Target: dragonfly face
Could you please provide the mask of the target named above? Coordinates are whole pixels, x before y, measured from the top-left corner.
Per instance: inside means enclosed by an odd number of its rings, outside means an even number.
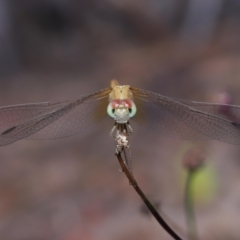
[[[135,104],[132,99],[133,99],[132,94],[130,90],[130,86],[129,85],[125,85],[119,86],[115,81],[111,83],[112,87],[112,91],[109,95],[109,104],[107,108],[107,112],[110,117],[114,119],[117,123],[122,124],[124,124],[128,122],[130,118],[132,118],[136,115],[137,109]]]
[[[107,110],[108,115],[112,118],[118,123],[123,124],[128,122],[130,118],[133,118],[136,114],[137,110],[135,105],[134,102],[128,99],[121,100],[119,99],[114,99],[116,100],[112,100],[109,104]]]

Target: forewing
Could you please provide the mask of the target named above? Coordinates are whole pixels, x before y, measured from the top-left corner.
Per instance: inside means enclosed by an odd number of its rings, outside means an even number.
[[[24,138],[37,139],[47,139],[65,137],[79,133],[90,129],[100,122],[107,116],[106,111],[108,100],[108,95],[111,89],[106,89],[76,100],[63,102],[61,103],[35,104],[35,106],[30,106],[22,105],[7,107],[0,109],[0,115],[5,116],[5,121],[0,122],[0,126],[7,126],[1,129],[2,133],[0,136],[0,145],[6,145]],[[5,123],[9,121],[12,123]]]
[[[211,138],[233,144],[240,144],[240,125],[232,120],[223,118],[194,108],[188,105],[170,98],[163,96],[159,94],[144,90],[135,88],[131,88],[137,108],[137,115],[133,120],[142,125],[166,136],[187,139],[200,139]]]
[[[215,103],[201,102],[184,100],[180,99],[175,99],[174,97],[174,100],[179,102],[183,104],[193,108],[213,115],[218,116],[225,119],[238,123],[240,123],[240,106],[234,105],[223,104]]]
[[[68,102],[66,101],[64,102],[60,102],[50,103],[46,102],[38,103],[23,104],[17,105],[8,106],[0,107],[0,134],[7,130],[8,129],[14,126],[20,125],[28,121],[33,119],[47,114],[67,104]]]

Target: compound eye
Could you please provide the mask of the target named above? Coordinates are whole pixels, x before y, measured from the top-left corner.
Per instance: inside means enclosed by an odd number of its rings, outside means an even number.
[[[136,115],[137,110],[136,106],[132,101],[131,108],[127,109],[129,110],[129,117],[132,118]]]
[[[113,118],[115,117],[114,113],[115,111],[115,107],[114,109],[112,105],[110,102],[107,108],[107,112],[110,117]]]

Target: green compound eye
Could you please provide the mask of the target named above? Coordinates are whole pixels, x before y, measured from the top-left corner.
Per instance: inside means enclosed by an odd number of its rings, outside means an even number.
[[[127,109],[129,110],[129,117],[132,118],[136,115],[137,109],[135,104],[134,103],[130,104],[132,105],[131,108]]]
[[[112,104],[110,103],[107,108],[107,112],[110,117],[113,118],[114,118],[114,114],[115,110],[112,106]]]

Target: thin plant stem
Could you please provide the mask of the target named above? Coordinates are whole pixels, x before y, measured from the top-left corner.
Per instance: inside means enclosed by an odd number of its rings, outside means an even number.
[[[157,221],[164,229],[167,232],[176,240],[182,240],[173,230],[164,220],[159,214],[151,203],[142,191],[138,185],[137,182],[133,176],[129,171],[124,160],[122,159],[121,152],[117,152],[116,155],[123,171],[127,177],[130,183],[142,199],[145,204]],[[125,149],[122,150],[125,151]]]
[[[198,240],[197,233],[195,218],[194,212],[193,199],[192,190],[194,177],[196,176],[196,171],[198,170],[189,169],[186,181],[185,192],[184,197],[184,201],[186,216],[186,220],[188,232],[188,236],[190,240]]]

